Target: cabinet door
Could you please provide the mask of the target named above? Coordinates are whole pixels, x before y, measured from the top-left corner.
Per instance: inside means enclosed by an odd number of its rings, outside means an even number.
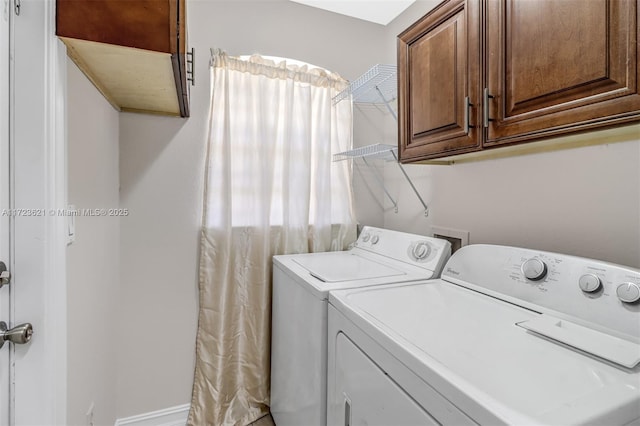
[[[399,157],[404,162],[446,156],[480,149],[480,109],[478,103],[480,99],[480,77],[479,0],[452,0],[444,2],[401,34],[398,40],[398,99]]]
[[[638,0],[487,0],[486,18],[487,58],[486,80],[491,98],[487,99],[489,120],[484,146],[489,146],[533,139],[628,122],[640,120],[640,98],[638,90],[638,25]]]

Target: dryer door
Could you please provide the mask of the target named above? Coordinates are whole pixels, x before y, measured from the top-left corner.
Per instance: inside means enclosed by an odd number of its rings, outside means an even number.
[[[354,426],[358,425],[379,426],[395,425],[393,426],[440,425],[436,421],[346,336],[340,332],[336,339],[336,374],[335,393],[332,398],[343,398],[343,404],[329,404],[327,424],[331,426]]]

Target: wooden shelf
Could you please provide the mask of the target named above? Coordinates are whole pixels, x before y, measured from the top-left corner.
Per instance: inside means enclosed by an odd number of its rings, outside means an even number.
[[[131,0],[127,1],[99,0],[57,0],[57,34],[67,47],[68,55],[112,105],[118,110],[189,117],[189,98],[186,63],[186,23],[185,0]]]

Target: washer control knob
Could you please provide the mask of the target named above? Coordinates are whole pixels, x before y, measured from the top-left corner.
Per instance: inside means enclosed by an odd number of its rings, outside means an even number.
[[[379,240],[379,236],[377,235],[373,235],[371,238],[371,242],[373,245],[377,244]]]
[[[428,242],[423,241],[415,244],[411,250],[411,254],[414,259],[419,261],[426,259],[430,255],[431,251],[431,247]]]
[[[362,242],[368,242],[371,236],[367,233],[362,236]]]
[[[626,282],[628,283],[623,283],[618,286],[616,290],[616,293],[618,297],[622,302],[631,303],[637,302],[640,298],[640,287],[637,283]]]
[[[601,283],[600,278],[593,274],[589,273],[583,275],[579,278],[578,285],[582,291],[588,293],[592,293],[598,291],[601,287]]]
[[[537,281],[542,279],[546,276],[547,272],[547,267],[544,262],[537,258],[532,258],[527,260],[522,264],[521,268],[522,272],[526,278],[533,281]]]

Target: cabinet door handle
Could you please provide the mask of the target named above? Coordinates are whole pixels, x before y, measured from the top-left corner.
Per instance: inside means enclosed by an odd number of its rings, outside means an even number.
[[[486,86],[484,89],[483,96],[483,125],[485,128],[489,127],[489,121],[493,121],[489,117],[489,98],[493,99],[494,97],[493,95],[489,94],[489,90]]]
[[[470,108],[473,106],[471,105],[469,96],[466,96],[464,100],[464,130],[465,134],[469,134],[469,129],[474,126],[469,124],[470,118]]]

